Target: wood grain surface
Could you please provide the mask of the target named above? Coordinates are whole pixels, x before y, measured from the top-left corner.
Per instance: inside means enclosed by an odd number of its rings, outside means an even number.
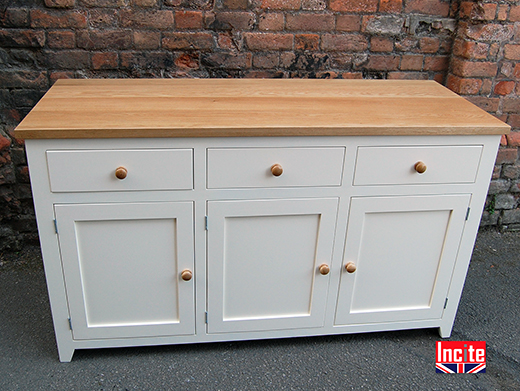
[[[385,135],[421,135],[504,134],[509,132],[509,126],[434,81],[349,80],[269,79],[97,79],[83,80],[58,80],[15,130],[15,136],[21,139],[44,138],[203,137]]]

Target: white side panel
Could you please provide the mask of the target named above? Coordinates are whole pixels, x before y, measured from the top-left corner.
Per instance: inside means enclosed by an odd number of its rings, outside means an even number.
[[[107,338],[186,334],[194,334],[194,290],[193,281],[182,281],[179,273],[184,269],[193,270],[193,204],[189,202],[176,203],[55,205],[64,271],[73,327],[74,339]]]
[[[387,185],[418,184],[467,183],[475,183],[483,148],[481,144],[471,146],[422,146],[358,147],[354,185]],[[415,171],[414,166],[419,160],[427,165],[426,171],[420,174]]]
[[[352,198],[345,250],[344,265],[353,261],[358,269],[353,273],[347,273],[343,267],[335,321],[335,325],[397,321],[407,321],[440,318],[446,297],[470,199],[469,195]]]
[[[301,327],[323,327],[329,276],[320,274],[318,268],[324,263],[330,266],[338,199],[295,199],[289,200],[213,201],[208,203],[208,331],[212,333],[279,329]]]
[[[50,181],[51,192],[76,192],[150,190],[180,190],[193,188],[193,149],[158,149],[144,150],[51,150],[46,152]],[[126,168],[128,172],[127,177],[122,180],[115,177],[115,170],[121,166]]]
[[[327,147],[322,148],[252,148],[220,149],[214,148],[208,149],[208,188],[212,189],[227,188],[247,188],[264,187],[268,188],[302,186],[339,186],[341,182],[345,149],[341,147]],[[272,164],[281,164],[284,173],[276,178],[271,172]]]

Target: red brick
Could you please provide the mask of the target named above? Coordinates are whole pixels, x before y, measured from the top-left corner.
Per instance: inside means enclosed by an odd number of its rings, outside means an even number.
[[[77,47],[87,49],[104,49],[108,48],[119,49],[129,49],[132,45],[132,34],[130,30],[90,30],[86,31],[83,31],[76,33]]]
[[[286,10],[296,10],[300,9],[301,5],[301,0],[261,0],[261,5],[259,6],[263,9]]]
[[[393,55],[371,55],[365,69],[383,71],[397,70],[399,66],[400,62],[400,57]]]
[[[436,15],[446,17],[449,13],[449,2],[445,2],[440,0],[408,0],[405,5],[405,13],[418,13],[432,15]]]
[[[46,72],[42,72],[22,70],[9,70],[0,68],[0,85],[4,88],[16,88],[39,89],[43,89],[47,88],[47,76]]]
[[[511,7],[509,15],[509,21],[512,22],[520,22],[520,5],[515,5]]]
[[[396,40],[395,45],[396,50],[408,52],[409,51],[415,51],[418,46],[418,40],[415,38],[410,37],[406,37],[400,40]]]
[[[69,71],[53,71],[52,73],[51,71],[49,78],[51,82],[51,84],[54,84],[57,80],[62,79],[70,79],[74,78],[74,73]]]
[[[330,34],[324,34],[322,37],[321,48],[325,51],[334,51],[355,52],[365,51],[368,47],[367,37],[357,34],[344,34],[340,35]]]
[[[247,9],[248,5],[248,1],[246,0],[223,0],[222,5],[223,3],[224,8],[236,10],[243,9],[243,10]]]
[[[380,0],[379,10],[380,12],[389,13],[401,13],[402,9],[402,5],[403,1],[401,0]]]
[[[512,127],[515,128],[520,128],[520,114],[510,114],[508,117],[507,123]]]
[[[233,69],[240,69],[251,68],[252,64],[252,53],[240,53],[232,52],[230,53],[212,53],[204,54],[201,61],[208,67],[218,68]]]
[[[228,32],[222,32],[224,33],[219,33],[217,39],[217,44],[219,48],[231,50],[236,49],[236,44],[232,34]]]
[[[311,14],[299,14],[295,15],[287,14],[286,17],[286,30],[309,31],[329,31],[334,29],[335,21],[334,15],[330,14],[317,14],[313,13]]]
[[[433,57],[426,57],[424,63],[424,70],[433,71],[444,71],[448,69],[449,63],[449,57],[447,56],[437,56]]]
[[[283,30],[284,26],[284,13],[279,13],[270,12],[268,13],[264,13],[260,15],[259,20],[258,26],[259,30],[270,31],[276,31]]]
[[[520,113],[520,98],[514,97],[503,98],[503,104],[502,111],[508,113]]]
[[[213,49],[215,46],[215,40],[212,34],[205,32],[190,33],[186,32],[168,32],[163,34],[162,43],[163,48],[168,49]]]
[[[45,42],[45,35],[44,31],[9,29],[4,30],[0,30],[0,47],[12,47],[17,48],[30,47],[39,48],[44,46]]]
[[[199,67],[199,58],[198,54],[194,53],[182,53],[176,58],[174,62],[177,67],[181,68],[198,69]]]
[[[508,144],[508,146],[515,147],[520,147],[520,132],[518,131],[512,131],[514,132],[510,132],[510,134],[506,135]]]
[[[253,59],[253,67],[258,68],[271,69],[277,67],[279,64],[279,55],[276,53],[257,53],[259,54],[254,54]]]
[[[393,42],[391,39],[383,37],[376,36],[371,38],[370,43],[370,47],[371,51],[376,52],[391,52],[393,49]]]
[[[491,98],[480,96],[469,96],[465,98],[472,103],[484,110],[491,113],[495,113],[498,109],[499,104],[500,100],[499,98]]]
[[[81,0],[82,5],[89,7],[121,7],[126,6],[127,1],[125,0]]]
[[[504,47],[504,56],[506,59],[513,60],[520,60],[520,44],[518,45],[510,44],[506,44]]]
[[[452,69],[453,73],[459,76],[468,77],[492,77],[496,76],[498,68],[497,63],[487,62],[473,62],[456,59],[452,61]]]
[[[142,7],[154,7],[158,4],[158,0],[133,0],[131,1],[132,5]]]
[[[424,56],[420,55],[403,55],[401,59],[401,63],[400,68],[402,70],[422,70],[424,60]]]
[[[159,52],[152,52],[148,51],[146,52],[121,52],[120,57],[120,63],[122,68],[133,69],[137,72],[141,70],[154,69],[167,69],[173,67],[173,56],[171,53]]]
[[[302,9],[305,10],[310,10],[314,11],[325,10],[327,6],[327,1],[325,0],[302,0]]]
[[[48,33],[47,46],[51,48],[74,48],[76,43],[75,40],[75,36],[74,32],[70,31],[50,31]]]
[[[244,33],[244,36],[247,47],[251,50],[291,50],[293,46],[294,35],[289,34],[261,33]]]
[[[203,24],[203,16],[202,12],[198,11],[175,11],[175,25],[177,29],[198,29],[202,28]]]
[[[479,94],[481,87],[483,83],[481,79],[474,79],[460,78],[453,75],[449,75],[447,79],[447,87],[453,91],[459,94],[466,95],[475,95]]]
[[[97,70],[102,69],[114,69],[118,67],[118,54],[114,52],[103,52],[99,53],[93,53],[91,57],[92,67]]]
[[[319,39],[320,39],[319,35],[311,34],[296,34],[295,37],[294,46],[295,50],[318,50],[319,48]]]
[[[428,37],[424,37],[419,40],[419,45],[421,52],[426,53],[435,53],[439,50],[440,44],[440,40],[437,38]]]
[[[138,11],[130,10],[120,10],[121,25],[124,27],[162,29],[168,29],[173,27],[173,12],[168,10],[142,10]]]
[[[161,35],[159,32],[147,31],[135,31],[133,34],[134,45],[136,49],[158,49],[161,45]]]
[[[480,24],[470,24],[465,31],[466,36],[474,40],[485,41],[507,41],[511,39],[514,33],[513,26],[508,25],[487,23]]]
[[[361,25],[361,17],[357,15],[337,15],[336,20],[336,31],[355,32],[360,31]]]
[[[470,41],[456,40],[453,47],[453,54],[469,59],[485,59],[487,58],[490,46],[489,44],[477,42]]]
[[[515,148],[500,148],[498,152],[495,164],[511,163],[515,163],[518,157],[518,150]]]
[[[329,7],[332,11],[339,12],[353,12],[368,13],[372,13],[377,12],[378,0],[359,0],[355,1],[347,0],[330,0]]]
[[[36,28],[87,28],[87,19],[86,14],[80,11],[48,11],[35,9],[30,11],[31,27]]]
[[[98,28],[115,27],[118,23],[118,15],[115,10],[111,9],[93,9],[89,11],[89,22],[91,27]]]
[[[215,14],[215,18],[210,27],[217,30],[250,30],[253,28],[255,21],[255,14],[251,12],[220,12]]]
[[[501,135],[501,139],[500,144],[502,146],[507,146],[507,139],[506,135]],[[501,169],[501,166],[497,166],[500,167]],[[494,179],[496,179],[495,177]]]
[[[513,73],[513,77],[516,77],[514,78],[520,79],[520,63],[517,63],[514,68]]]
[[[0,134],[0,151],[1,151],[5,150],[9,148],[11,144],[11,140],[9,138],[5,137],[4,136]]]
[[[497,15],[497,20],[502,21],[503,21],[507,20],[508,15],[509,7],[508,5],[499,5]]]
[[[13,8],[9,7],[3,10],[0,14],[0,26],[5,27],[29,27],[29,10],[25,8]]]
[[[492,79],[483,79],[483,83],[481,89],[480,94],[486,96],[490,94],[491,94],[492,89],[493,85]]]
[[[75,4],[75,0],[45,0],[45,5],[46,7],[57,8],[69,8],[74,6]]]
[[[515,85],[515,81],[501,81],[496,84],[494,89],[494,93],[498,95],[507,95],[513,91]]]
[[[363,76],[361,72],[346,72],[341,74],[341,78],[344,79],[362,79],[363,77]]]
[[[399,80],[428,80],[429,77],[427,73],[421,72],[389,72],[387,77],[388,79]]]

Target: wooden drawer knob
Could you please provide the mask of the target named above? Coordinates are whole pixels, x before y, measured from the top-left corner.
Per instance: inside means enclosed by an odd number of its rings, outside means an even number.
[[[420,161],[416,163],[414,167],[417,173],[421,174],[425,172],[427,169],[427,167],[425,163],[421,161]]]
[[[193,275],[192,271],[188,269],[186,269],[181,272],[181,278],[185,281],[190,281],[192,279]]]
[[[273,164],[271,167],[271,171],[272,175],[277,177],[283,174],[283,169],[281,165],[277,163],[278,164]]]
[[[122,180],[126,178],[128,172],[126,168],[121,166],[122,167],[118,167],[115,171],[115,175],[118,179]]]
[[[346,271],[349,273],[354,273],[357,269],[357,268],[354,262],[348,262],[345,266]]]
[[[330,270],[330,268],[327,264],[323,264],[319,266],[319,270],[320,274],[325,275],[329,274]]]

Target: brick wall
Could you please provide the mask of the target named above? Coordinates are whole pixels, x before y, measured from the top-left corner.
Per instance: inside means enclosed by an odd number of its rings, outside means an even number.
[[[448,86],[519,130],[520,26],[520,5],[518,0],[464,2],[443,0],[20,0],[0,2],[0,249],[17,249],[24,243],[37,240],[29,181],[22,141],[13,137],[13,129],[57,78],[149,77],[264,77],[433,79]],[[520,224],[518,204],[520,166],[518,162],[518,133],[514,133],[502,142],[483,225],[515,227]]]

